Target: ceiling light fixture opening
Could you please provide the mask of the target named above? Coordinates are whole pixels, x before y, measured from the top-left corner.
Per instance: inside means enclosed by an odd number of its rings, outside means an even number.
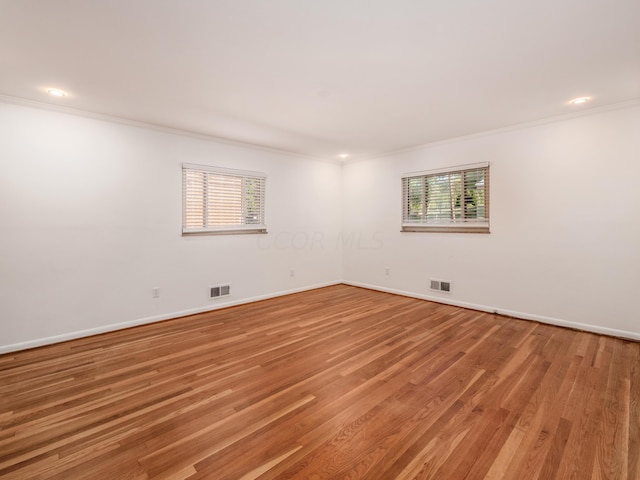
[[[345,153],[343,153],[338,155],[341,159],[345,159],[349,157],[349,154]]]
[[[57,97],[63,97],[67,96],[66,92],[56,88],[50,88],[46,91],[51,95]]]
[[[572,105],[578,105],[583,104],[591,100],[591,97],[587,97],[585,96],[583,97],[578,97],[571,100],[570,101],[569,103]]]

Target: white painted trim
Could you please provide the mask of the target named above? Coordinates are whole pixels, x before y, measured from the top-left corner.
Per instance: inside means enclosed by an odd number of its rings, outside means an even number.
[[[640,98],[615,103],[597,107],[593,107],[573,112],[507,126],[450,138],[420,144],[405,148],[401,148],[393,151],[375,153],[359,156],[355,156],[344,162],[346,164],[382,159],[396,156],[400,154],[422,150],[426,150],[444,145],[472,140],[498,134],[522,130],[535,127],[569,120],[581,117],[595,115],[612,111],[640,106]]]
[[[640,341],[640,333],[628,331],[569,321],[556,318],[527,313],[483,305],[453,300],[447,298],[393,289],[385,287],[357,282],[343,280],[343,284],[389,293],[456,306],[464,308],[498,314],[525,320],[530,320],[552,325],[585,331],[594,333]]]
[[[223,144],[243,147],[265,152],[280,154],[325,163],[340,164],[339,160],[313,156],[298,152],[280,149],[263,145],[191,131],[140,121],[68,107],[0,94],[0,103],[10,104],[34,108],[88,118],[95,120],[113,123],[176,135],[193,138]]]
[[[488,168],[491,164],[488,162],[480,162],[478,163],[469,164],[461,165],[457,165],[448,167],[444,167],[428,170],[424,170],[415,172],[411,172],[402,174],[402,179],[408,178],[416,176],[433,175],[441,173],[453,173],[468,170],[472,170],[484,168]]]
[[[160,125],[78,109],[16,97],[0,93],[0,103],[19,105],[89,118],[172,134],[206,140],[224,144],[239,146],[272,153],[277,153],[319,162],[341,165],[384,158],[400,154],[487,136],[507,132],[515,131],[546,124],[564,121],[579,117],[598,114],[615,110],[640,106],[640,98],[601,106],[584,109],[568,113],[493,129],[425,143],[390,151],[374,152],[369,154],[355,155],[351,158],[338,160],[333,158],[320,157],[237,140]]]
[[[242,177],[255,177],[265,179],[267,178],[267,174],[263,172],[250,171],[216,166],[203,164],[198,164],[188,163],[182,162],[182,169],[193,170],[216,173],[221,174],[225,174],[237,176]]]
[[[222,302],[218,302],[202,307],[175,312],[123,322],[90,329],[84,330],[8,345],[0,345],[0,354],[8,353],[43,346],[54,344],[76,339],[124,329],[137,326],[216,310],[254,302],[301,292],[329,286],[341,284],[339,280],[283,291],[237,300]]]
[[[320,288],[342,284],[414,298],[481,311],[503,315],[520,319],[536,321],[542,323],[600,334],[640,341],[640,333],[568,321],[560,319],[504,309],[466,302],[425,294],[411,292],[358,282],[342,280],[336,280],[319,284],[237,300],[218,303],[212,305],[133,320],[85,330],[8,345],[0,345],[0,354],[2,354],[44,346],[137,326],[216,310]]]

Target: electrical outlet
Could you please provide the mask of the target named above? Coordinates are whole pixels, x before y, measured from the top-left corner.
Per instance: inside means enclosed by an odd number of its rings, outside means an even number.
[[[290,269],[290,277],[295,277],[295,271],[294,269]]]
[[[155,298],[159,298],[160,296],[160,289],[159,287],[156,287],[152,288],[152,297]]]
[[[390,274],[390,270],[389,268],[385,268],[385,276],[389,276]]]

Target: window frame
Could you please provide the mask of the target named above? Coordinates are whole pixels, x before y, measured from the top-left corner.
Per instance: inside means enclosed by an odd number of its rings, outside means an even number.
[[[183,163],[181,167],[182,175],[182,236],[199,235],[259,234],[267,234],[265,215],[266,181],[267,177],[264,173],[197,164]],[[252,224],[241,222],[230,224],[206,225],[209,217],[208,212],[212,207],[210,203],[211,197],[208,189],[210,185],[208,175],[240,179],[240,211],[241,218],[246,218],[247,190],[248,180],[257,181],[259,185],[258,198],[258,217],[259,223]],[[187,176],[190,171],[205,175],[203,183],[202,198],[202,226],[196,227],[188,227],[188,221]]]
[[[401,181],[402,185],[402,213],[401,232],[431,232],[454,233],[490,233],[490,166],[488,161],[474,164],[463,165],[410,173],[402,175]],[[483,170],[484,192],[484,216],[475,219],[471,218],[464,218],[464,214],[466,202],[462,202],[463,218],[436,219],[431,221],[426,217],[412,221],[408,219],[410,207],[409,179],[422,179],[422,190],[421,195],[424,199],[427,195],[426,190],[427,178],[455,174],[461,174],[462,197],[464,200],[465,190],[465,174],[469,172]],[[452,205],[451,215],[456,216]],[[426,210],[425,204],[422,211]],[[450,202],[454,201],[449,197]]]

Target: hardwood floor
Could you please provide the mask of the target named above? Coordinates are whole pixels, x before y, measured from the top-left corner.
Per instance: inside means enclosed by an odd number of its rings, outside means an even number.
[[[577,479],[635,480],[640,478],[640,343],[523,321],[341,285],[26,351],[0,356],[0,479],[289,479]]]

